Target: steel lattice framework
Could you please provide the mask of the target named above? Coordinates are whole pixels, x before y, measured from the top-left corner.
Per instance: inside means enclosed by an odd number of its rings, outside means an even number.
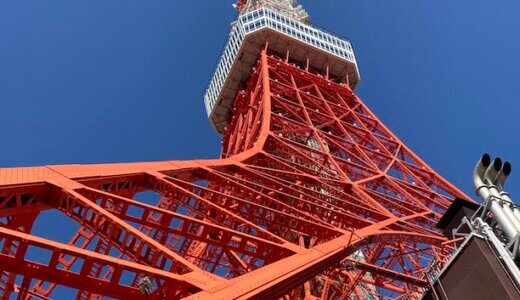
[[[232,118],[223,138],[222,159],[98,165],[69,165],[0,169],[0,293],[2,300],[14,295],[21,299],[49,299],[57,286],[65,286],[76,289],[78,299],[99,299],[105,297],[125,299],[173,299],[185,297],[194,299],[275,298],[298,299],[376,299],[380,298],[417,299],[428,285],[428,277],[446,262],[454,247],[434,226],[454,197],[468,198],[428,166],[387,129],[346,84],[340,84],[290,61],[290,54],[281,58],[263,50],[247,84],[235,98]],[[76,223],[79,229],[67,245],[32,235],[31,228],[38,215],[44,210],[58,210]],[[162,197],[155,206],[132,199],[142,191],[153,191]],[[138,282],[145,276],[153,280],[152,294],[146,297],[139,289]],[[28,257],[32,248],[48,252],[46,259],[35,260]]]

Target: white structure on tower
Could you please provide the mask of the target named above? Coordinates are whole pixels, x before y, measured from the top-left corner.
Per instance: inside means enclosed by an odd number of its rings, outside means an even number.
[[[296,0],[251,0],[247,1],[243,1],[239,2],[241,7],[235,6],[241,15],[258,9],[262,7],[266,7],[283,15],[302,22],[306,23],[309,21],[309,17],[306,11],[302,7],[301,5],[298,5]]]
[[[205,93],[204,98],[206,109],[210,122],[218,133],[223,133],[229,118],[235,95],[241,83],[246,82],[250,75],[253,66],[259,57],[261,50],[267,45],[269,51],[283,55],[288,53],[292,61],[307,65],[314,70],[320,71],[339,82],[348,83],[353,89],[358,84],[360,77],[353,49],[349,40],[315,27],[309,23],[309,18],[304,9],[293,0],[241,0],[235,6],[239,12],[237,20],[233,23],[227,42]]]

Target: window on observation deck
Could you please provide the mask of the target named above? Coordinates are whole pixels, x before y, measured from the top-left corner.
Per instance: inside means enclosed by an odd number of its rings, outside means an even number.
[[[260,9],[240,15],[238,19],[233,25],[224,49],[204,97],[208,115],[210,115],[225,84],[226,80],[237,57],[239,50],[246,35],[258,30],[265,28],[270,28],[300,41],[347,60],[355,64],[355,59],[352,48],[349,41],[334,35],[280,14],[267,8],[260,8]]]

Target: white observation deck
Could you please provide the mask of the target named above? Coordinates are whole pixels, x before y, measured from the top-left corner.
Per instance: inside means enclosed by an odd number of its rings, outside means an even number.
[[[289,51],[291,60],[306,63],[309,59],[309,65],[312,69],[325,72],[328,67],[329,78],[335,78],[342,83],[348,81],[351,88],[355,88],[360,78],[354,53],[350,41],[292,18],[266,7],[261,8],[239,15],[238,20],[234,22],[224,49],[204,95],[205,106],[210,122],[218,133],[222,134],[227,126],[233,103],[234,97],[241,83],[245,83],[251,74],[252,68],[259,56],[262,49],[268,44],[268,49],[277,53],[284,54]]]

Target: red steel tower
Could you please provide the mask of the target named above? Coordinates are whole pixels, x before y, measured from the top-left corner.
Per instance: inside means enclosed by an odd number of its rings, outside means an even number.
[[[439,175],[408,148],[369,110],[353,91],[360,78],[353,50],[349,41],[311,25],[303,8],[290,0],[242,0],[236,4],[239,14],[204,98],[210,122],[223,137],[221,158],[212,160],[174,161],[88,165],[62,165],[0,169],[0,299],[50,299],[59,286],[77,290],[77,299],[117,298],[122,299],[247,299],[419,299],[436,273],[453,253],[455,245],[434,226],[455,197],[470,199]],[[67,245],[31,234],[35,220],[46,210],[56,210],[74,222],[78,228]],[[137,200],[144,192],[160,196],[155,204]]]

